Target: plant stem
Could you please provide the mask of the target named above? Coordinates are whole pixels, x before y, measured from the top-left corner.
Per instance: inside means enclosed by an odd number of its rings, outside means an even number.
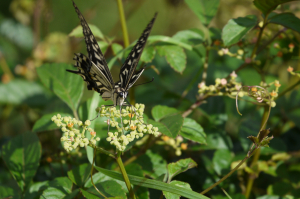
[[[189,109],[185,111],[182,115],[182,117],[187,117],[192,111],[203,103],[206,98],[208,98],[208,95],[203,95],[205,96],[200,97],[200,99],[198,99],[195,103],[191,105]]]
[[[266,15],[263,22],[263,25],[260,29],[259,35],[256,43],[251,55],[251,56],[252,61],[255,56],[260,42],[262,37],[263,31],[267,24],[267,19],[268,15]]]
[[[258,148],[254,148],[249,155],[249,156],[247,155],[237,166],[226,175],[224,177],[214,184],[200,193],[201,195],[202,193],[202,195],[206,193],[218,185],[231,175],[233,173],[245,162],[251,157],[256,150]]]
[[[127,28],[125,17],[123,5],[122,0],[117,0],[119,14],[120,16],[120,20],[123,34],[124,46],[126,49],[129,45],[129,38]]]
[[[127,174],[121,158],[121,152],[118,152],[116,159],[117,162],[119,166],[125,182],[129,192],[130,196],[132,199],[136,199],[135,195],[132,188]]]
[[[91,145],[91,141],[88,145],[89,146],[100,152],[105,154],[113,158],[115,158],[115,154],[103,149],[103,148],[96,146],[92,144]]]
[[[251,192],[254,180],[255,180],[255,176],[252,175],[254,174],[249,174],[246,188],[245,197],[248,198]],[[262,119],[260,130],[260,131],[264,129],[262,128],[265,128],[265,126],[270,114],[270,106],[264,106],[264,113]],[[255,153],[251,164],[250,167],[251,168],[256,165],[259,159],[260,155],[260,148],[259,148],[256,153]],[[252,146],[253,148],[253,145]]]

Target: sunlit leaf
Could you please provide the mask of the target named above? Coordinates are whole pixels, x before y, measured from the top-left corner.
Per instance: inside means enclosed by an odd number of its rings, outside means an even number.
[[[169,163],[168,166],[168,182],[170,182],[172,178],[173,178],[177,175],[181,173],[186,171],[187,170],[197,166],[197,163],[193,160],[190,158],[186,158],[188,159],[182,159],[178,161],[173,163]]]
[[[90,28],[94,36],[100,38],[100,39],[104,39],[104,38],[103,34],[99,28],[94,25],[90,24],[87,25],[90,27]],[[71,33],[69,33],[69,36],[79,37],[83,37],[84,36],[83,33],[82,26],[80,25],[78,26],[71,31]]]
[[[184,122],[182,127],[181,130],[180,135],[185,138],[199,143],[202,144],[206,144],[206,135],[203,130],[203,129],[200,124],[199,124],[194,120],[190,118],[184,118]]]
[[[175,181],[173,181],[168,184],[173,185],[187,189],[192,191],[192,190],[189,184],[188,183],[174,180]],[[167,199],[179,199],[180,197],[180,195],[179,195],[165,191],[163,191],[163,193],[166,198]]]
[[[184,70],[186,66],[186,55],[184,51],[180,46],[170,45],[164,45],[162,46],[156,46],[157,51],[159,55],[164,56],[171,67],[172,68],[177,72],[182,73]]]

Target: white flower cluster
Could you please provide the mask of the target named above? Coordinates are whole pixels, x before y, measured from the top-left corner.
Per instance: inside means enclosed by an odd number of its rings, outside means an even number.
[[[106,139],[110,144],[115,146],[120,151],[124,151],[127,145],[135,139],[141,138],[146,134],[153,134],[156,138],[160,134],[157,127],[155,127],[151,124],[145,125],[143,119],[143,115],[145,106],[142,104],[134,104],[135,112],[132,107],[126,107],[126,109],[122,109],[121,115],[119,110],[114,107],[110,108],[101,107],[100,116],[105,116],[109,118],[106,122],[112,127],[116,127],[118,132],[113,133],[109,131],[108,136]],[[121,117],[123,118],[123,123],[121,127],[116,120]],[[127,131],[124,134],[123,130]]]
[[[75,118],[67,117],[63,117],[59,114],[55,115],[50,119],[59,127],[61,127],[61,129],[64,133],[60,140],[64,142],[64,147],[67,152],[69,152],[77,148],[78,147],[83,147],[88,145],[89,144],[95,145],[97,140],[98,141],[101,139],[98,137],[96,137],[96,133],[92,128],[88,128],[88,127],[91,123],[89,120],[85,121],[84,125],[83,122],[78,120]],[[85,132],[86,130],[90,132],[91,136],[91,138],[89,139],[85,137]],[[82,132],[74,127],[75,124],[77,127],[81,127],[83,128]]]

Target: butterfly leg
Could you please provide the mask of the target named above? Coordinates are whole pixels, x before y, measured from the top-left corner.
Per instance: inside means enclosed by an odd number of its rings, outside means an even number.
[[[126,97],[126,102],[129,104],[125,106],[130,106],[134,111],[137,119],[142,123],[144,123],[140,120],[139,120],[137,116],[138,116],[134,106],[130,104],[128,100],[127,99]],[[130,125],[131,123],[131,118],[133,117],[130,117]]]

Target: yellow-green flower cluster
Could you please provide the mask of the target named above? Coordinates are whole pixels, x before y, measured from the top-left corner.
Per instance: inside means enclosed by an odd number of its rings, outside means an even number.
[[[164,141],[163,144],[166,144],[170,146],[174,149],[175,149],[175,153],[178,157],[179,156],[182,154],[182,150],[186,150],[188,146],[188,144],[187,143],[183,143],[183,139],[182,136],[178,136],[174,139],[167,136],[162,136],[162,140]]]
[[[65,142],[64,143],[64,147],[67,152],[69,152],[77,148],[78,147],[84,147],[88,145],[88,144],[95,145],[97,140],[98,141],[101,139],[98,137],[96,137],[96,133],[93,129],[88,127],[88,126],[92,123],[88,120],[83,123],[83,122],[69,116],[67,117],[63,117],[59,114],[56,115],[55,115],[50,119],[59,127],[60,127],[64,134],[61,138],[61,141]],[[85,137],[85,131],[89,131],[91,135],[91,138],[89,139]],[[81,131],[77,128],[82,128],[82,131]]]
[[[135,104],[135,107],[130,107],[128,106],[121,111],[113,107],[106,107],[102,106],[100,112],[100,116],[104,116],[110,118],[106,122],[110,127],[114,127],[118,130],[115,132],[108,132],[108,136],[106,139],[110,144],[115,146],[119,151],[124,151],[127,145],[135,139],[141,138],[146,134],[153,134],[156,138],[160,134],[157,127],[155,127],[151,124],[146,125],[143,120],[143,115],[145,106],[142,104]],[[120,120],[120,117],[122,117],[122,123],[116,122]],[[134,112],[133,108],[135,109]]]

